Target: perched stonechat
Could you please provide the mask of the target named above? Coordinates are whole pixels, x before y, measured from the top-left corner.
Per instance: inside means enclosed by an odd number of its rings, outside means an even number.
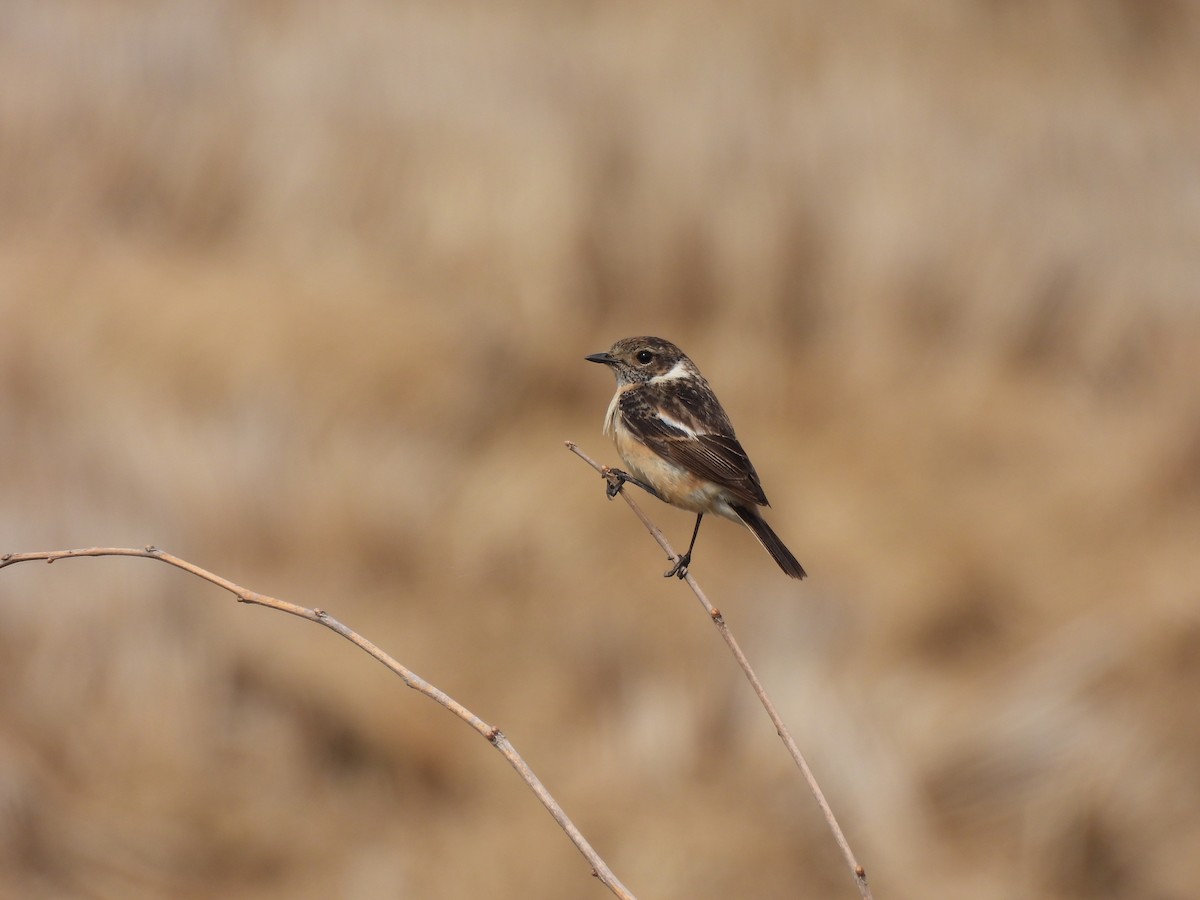
[[[689,548],[664,575],[685,578],[703,516],[711,513],[746,525],[787,575],[797,579],[805,577],[804,569],[763,518],[757,507],[769,505],[754,468],[738,440],[728,416],[694,363],[675,345],[661,338],[645,336],[619,340],[606,352],[589,355],[586,360],[609,366],[615,373],[617,388],[607,412],[604,431],[612,433],[617,451],[630,471],[614,470],[608,496],[614,497],[626,480],[670,504],[698,514]]]

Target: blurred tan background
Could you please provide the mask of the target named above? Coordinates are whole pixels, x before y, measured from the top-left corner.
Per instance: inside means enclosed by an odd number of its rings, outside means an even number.
[[[254,589],[331,611],[506,732],[622,879],[645,900],[857,896],[816,808],[711,625],[637,522],[561,441],[614,460],[600,426],[613,381],[582,358],[629,334],[659,334],[681,343],[715,384],[775,504],[770,519],[812,575],[791,584],[744,531],[721,521],[705,526],[693,570],[728,618],[815,769],[881,899],[1194,897],[1200,873],[1200,114],[1200,12],[1172,0],[823,4],[287,2],[12,2],[0,5],[0,551],[154,543]],[[609,895],[500,757],[459,722],[323,629],[235,602],[199,581],[151,561],[111,559],[11,566],[0,576],[0,896],[19,898],[597,898]],[[677,545],[690,534],[691,516],[645,501]]]

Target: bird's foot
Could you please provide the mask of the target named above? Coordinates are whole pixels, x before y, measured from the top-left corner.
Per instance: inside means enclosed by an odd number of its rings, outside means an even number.
[[[627,473],[620,469],[610,468],[606,467],[601,476],[607,481],[606,490],[606,494],[609,500],[614,499],[621,490],[625,482],[632,478]]]
[[[676,558],[675,564],[669,570],[664,573],[664,577],[669,578],[673,576],[682,580],[687,577],[691,558],[690,552]]]
[[[631,483],[641,488],[655,497],[659,496],[656,490],[646,482],[620,469],[605,467],[602,476],[607,482],[606,492],[609,499],[615,498],[617,494],[621,492],[624,483]]]

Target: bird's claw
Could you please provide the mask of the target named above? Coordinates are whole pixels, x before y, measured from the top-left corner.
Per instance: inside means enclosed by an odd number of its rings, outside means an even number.
[[[619,469],[606,468],[602,475],[607,482],[606,490],[606,494],[609,500],[614,499],[621,490],[625,482],[629,480],[631,476]]]
[[[669,570],[664,573],[664,578],[676,577],[682,580],[687,577],[691,558],[691,554],[689,553],[676,558],[675,564]]]

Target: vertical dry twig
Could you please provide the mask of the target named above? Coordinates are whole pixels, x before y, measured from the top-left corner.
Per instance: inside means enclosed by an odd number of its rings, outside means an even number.
[[[500,752],[534,793],[590,864],[594,875],[615,895],[623,900],[636,900],[591,846],[543,784],[501,731],[485,722],[453,698],[409,670],[370,641],[318,608],[311,609],[249,590],[191,563],[152,546],[141,548],[97,548],[5,554],[0,557],[0,568],[26,561],[43,560],[49,563],[66,558],[112,556],[140,557],[158,560],[190,573],[231,593],[241,602],[267,607],[323,625],[351,642],[385,666],[410,687],[447,709],[465,722]]]
[[[864,868],[859,864],[816,779],[782,719],[717,608],[712,605],[689,571],[684,579],[717,627],[723,639],[739,664],[815,798],[836,841],[853,875],[863,900],[873,900]],[[622,487],[621,496],[673,562],[679,558],[663,534]],[[611,470],[584,453],[574,442],[565,441],[566,447],[606,478]]]

